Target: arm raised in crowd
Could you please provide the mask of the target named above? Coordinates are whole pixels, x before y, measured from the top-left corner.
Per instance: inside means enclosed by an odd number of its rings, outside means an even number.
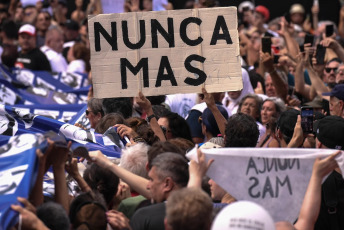
[[[283,16],[281,19],[281,29],[279,32],[280,35],[284,38],[288,52],[289,56],[290,54],[292,58],[296,58],[299,52],[299,47],[297,41],[293,38],[292,34],[294,31],[293,26],[290,26]]]
[[[331,38],[326,38],[320,42],[320,44],[327,48],[328,48],[332,49],[341,61],[344,62],[344,50],[343,48],[335,39]]]
[[[198,148],[197,151],[197,156],[198,162],[191,160],[189,166],[189,179],[187,187],[194,187],[201,188],[202,186],[202,180],[210,166],[214,161],[215,160],[211,159],[207,162],[205,160],[205,156],[202,152],[200,148]]]
[[[53,158],[52,164],[54,177],[55,191],[55,202],[56,202],[62,205],[68,214],[69,212],[69,201],[67,185],[65,173],[65,165],[68,159],[68,155],[71,144],[71,140],[66,147],[61,147],[54,145],[53,152],[54,160]]]
[[[308,71],[309,76],[312,83],[312,87],[316,92],[317,95],[322,98],[322,93],[327,92],[329,92],[328,86],[327,88],[324,83],[319,76],[312,66],[309,60],[309,52],[307,49],[306,52],[303,58],[303,62],[305,66],[305,67]],[[309,97],[310,101],[311,100],[314,98],[311,94]],[[314,66],[314,63],[313,64]]]
[[[341,38],[344,38],[344,6],[342,6],[340,10],[340,14],[338,28],[338,33]]]
[[[301,208],[299,217],[297,221],[294,226],[298,229],[303,230],[309,230],[313,229],[317,219],[320,211],[321,199],[321,186],[323,178],[337,167],[337,163],[335,157],[339,155],[340,151],[338,151],[324,159],[316,159],[314,164],[311,178],[309,182],[308,186]]]
[[[35,215],[35,211],[29,209],[31,208],[27,206],[31,204],[24,198],[17,197],[18,201],[20,202],[25,206],[23,207],[19,205],[11,205],[11,208],[19,213],[21,217],[21,221],[20,226],[22,229],[35,230],[49,230],[49,228]]]
[[[76,181],[80,188],[82,192],[87,192],[91,191],[91,189],[88,185],[87,183],[80,174],[78,168],[78,162],[77,158],[73,158],[68,161],[68,164],[65,165],[65,168],[69,175]]]
[[[219,128],[220,132],[224,137],[225,134],[225,129],[227,122],[227,121],[223,115],[221,113],[217,107],[215,103],[215,101],[212,95],[207,92],[205,88],[202,88],[202,92],[204,96],[204,101],[206,102],[207,106],[211,111],[214,116],[214,117]]]
[[[146,112],[147,117],[154,115],[154,114],[151,103],[150,102],[143,94],[142,92],[139,92],[138,97],[136,97],[136,101],[139,106],[141,107],[144,112]],[[162,141],[166,141],[166,138],[164,134],[157,121],[157,117],[153,116],[149,123],[156,136],[158,136],[161,142]]]
[[[309,85],[305,84],[304,77],[304,65],[303,60],[302,53],[300,53],[297,58],[298,62],[296,66],[294,78],[295,82],[295,91],[299,93],[304,97],[308,99],[310,99],[310,91],[311,87]]]
[[[139,193],[148,199],[152,198],[150,193],[147,189],[148,180],[142,177],[138,176],[123,168],[117,165],[112,163],[102,152],[98,150],[99,151],[91,151],[90,150],[89,155],[93,162],[94,162],[100,166],[110,170],[126,183],[134,190]]]
[[[275,86],[278,97],[279,97],[284,101],[286,102],[286,100],[288,93],[288,86],[285,81],[284,81],[280,75],[276,70],[274,66],[273,59],[273,57],[268,53],[261,53],[261,62],[263,63],[265,71],[269,73],[271,77],[273,85]]]

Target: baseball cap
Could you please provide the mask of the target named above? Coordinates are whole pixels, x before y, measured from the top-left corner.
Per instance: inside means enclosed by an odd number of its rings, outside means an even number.
[[[318,121],[316,127],[316,136],[320,142],[324,145],[329,148],[335,149],[344,150],[344,118],[342,118],[338,116],[328,116]]]
[[[202,122],[206,127],[207,131],[211,133],[212,135],[216,137],[219,133],[220,135],[220,131],[218,127],[217,123],[213,114],[209,108],[207,108],[203,111],[202,116]],[[226,109],[222,106],[221,105],[217,105],[217,107],[226,120],[228,119],[228,113]]]
[[[289,12],[291,13],[289,14],[299,13],[304,14],[305,11],[303,6],[300,4],[293,4],[291,7]]]
[[[18,34],[22,34],[25,33],[31,36],[35,36],[36,29],[35,28],[35,27],[29,24],[24,24],[26,25],[21,26],[18,32]]]
[[[268,21],[270,16],[270,12],[269,11],[265,6],[259,5],[255,8],[255,11],[263,15],[265,21]]]
[[[72,20],[67,20],[65,24],[66,28],[71,30],[78,31],[79,29],[79,25],[76,21]]]
[[[282,112],[277,122],[277,125],[283,134],[291,138],[293,135],[295,125],[297,121],[297,116],[300,115],[300,111],[299,111],[295,109],[292,109]]]
[[[328,96],[333,96],[339,99],[344,101],[344,84],[337,84],[332,90],[331,92],[324,93],[321,95]]]
[[[249,201],[238,201],[229,205],[222,209],[215,219],[211,228],[211,230],[235,230],[252,229],[273,230],[275,229],[275,225],[273,220],[271,216],[264,208],[257,204],[253,202]]]

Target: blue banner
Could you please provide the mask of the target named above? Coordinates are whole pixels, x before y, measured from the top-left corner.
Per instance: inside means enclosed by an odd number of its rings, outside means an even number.
[[[11,137],[7,145],[0,146],[0,229],[8,229],[13,226],[18,222],[18,213],[11,209],[11,204],[20,204],[17,200],[17,196],[28,198],[30,192],[36,180],[38,167],[38,159],[36,155],[36,148],[43,148],[47,145],[42,135],[24,134],[15,137]]]

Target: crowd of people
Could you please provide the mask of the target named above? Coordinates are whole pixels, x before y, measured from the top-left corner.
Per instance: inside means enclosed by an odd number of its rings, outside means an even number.
[[[86,159],[71,158],[68,148],[62,148],[49,139],[49,148],[43,153],[38,150],[39,168],[35,184],[28,198],[18,197],[19,204],[12,205],[12,209],[21,213],[20,225],[25,229],[215,229],[344,229],[343,177],[335,160],[344,146],[344,5],[339,10],[339,22],[319,21],[319,2],[315,0],[311,10],[312,18],[307,16],[303,4],[293,4],[282,17],[270,18],[270,10],[267,6],[257,5],[250,1],[244,1],[238,7],[238,30],[242,71],[243,88],[239,91],[208,93],[204,87],[200,93],[153,96],[146,96],[139,92],[136,98],[94,98],[91,84],[86,113],[92,131],[103,134],[111,127],[115,127],[120,137],[127,142],[120,159],[110,159],[99,151],[90,151]],[[0,51],[2,64],[10,68],[23,68],[53,72],[76,72],[88,74],[91,83],[90,46],[88,35],[87,15],[104,13],[101,0],[75,0],[75,10],[68,13],[67,0],[35,1],[34,6],[26,1],[10,0],[0,2]],[[313,170],[298,218],[295,222],[274,222],[268,211],[253,202],[239,201],[210,178],[205,175],[213,160],[206,161],[201,148],[218,148],[222,147],[291,148],[313,148],[334,149],[333,154],[323,159],[315,159]],[[161,5],[166,10],[220,6],[216,0],[174,0]],[[123,12],[150,11],[154,8],[151,0],[130,0],[123,2]],[[53,197],[44,196],[42,186],[43,178],[50,165],[53,170],[55,187]],[[187,159],[184,154],[198,144],[198,162]],[[68,184],[72,182],[76,185],[71,193]]]

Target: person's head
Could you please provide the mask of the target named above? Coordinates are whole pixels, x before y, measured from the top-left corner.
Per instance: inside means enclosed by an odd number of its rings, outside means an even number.
[[[330,113],[331,115],[342,116],[344,113],[344,84],[338,84],[333,88],[331,92],[327,93],[323,93],[323,95],[328,96],[330,96],[329,106],[330,108]]]
[[[46,202],[48,203],[44,203],[37,208],[36,213],[37,216],[49,229],[54,230],[68,230],[70,229],[70,225],[68,216],[64,208],[60,204],[53,202]]]
[[[255,119],[255,120],[259,120],[260,116],[260,112],[262,104],[262,99],[258,96],[254,94],[249,94],[242,98],[243,99],[239,102],[239,106],[238,111],[239,112],[249,115]]]
[[[218,126],[214,116],[210,109],[208,108],[206,108],[203,112],[201,117],[202,119],[202,133],[205,135],[207,133],[211,134],[212,137],[217,137],[217,135],[221,134]],[[228,113],[226,109],[222,106],[217,106],[223,117],[227,120],[228,118]]]
[[[103,168],[94,163],[93,162],[84,172],[83,177],[91,189],[97,191],[103,195],[105,200],[108,206],[111,203],[116,194],[118,189],[119,179],[113,172],[108,169]]]
[[[336,74],[336,83],[339,83],[340,81],[344,81],[344,64],[340,64],[338,67]]]
[[[86,116],[89,120],[90,122],[91,128],[95,128],[97,125],[100,119],[104,116],[104,112],[102,108],[102,99],[92,98],[88,101],[87,105]]]
[[[305,11],[303,6],[300,4],[293,4],[290,9],[289,14],[290,12],[290,18],[292,23],[299,25],[301,25],[303,23],[304,19],[304,15]]]
[[[19,46],[20,46],[23,53],[27,53],[35,48],[36,48],[36,32],[35,27],[29,24],[24,24],[26,25],[21,26],[18,33],[18,40]]]
[[[118,113],[122,114],[125,119],[126,119],[132,116],[133,107],[132,104],[132,100],[129,98],[105,98],[106,99],[103,99],[102,107],[103,105],[103,110],[105,114],[110,113]]]
[[[182,117],[176,113],[168,113],[163,116],[159,118],[158,123],[160,125],[164,132],[167,140],[173,138],[179,137],[187,139],[191,141],[192,141],[190,130],[188,124],[183,117]]]
[[[227,192],[213,180],[211,179],[209,179],[208,184],[210,185],[211,197],[213,201],[221,201],[223,197],[224,197]]]
[[[278,133],[280,136],[286,143],[287,144],[289,143],[293,135],[296,122],[297,122],[297,116],[300,115],[300,111],[293,109],[292,109],[282,112],[278,120],[277,121],[277,127]]]
[[[67,57],[68,61],[70,62],[74,60],[82,60],[85,62],[86,68],[86,72],[90,71],[90,51],[83,42],[77,42],[68,50]]]
[[[24,8],[24,12],[23,23],[26,23],[34,25],[38,14],[38,12],[35,6],[33,5],[29,5]]]
[[[324,70],[323,81],[326,83],[335,83],[336,81],[336,72],[340,64],[340,61],[337,59],[333,59],[328,62],[327,62]]]
[[[277,96],[277,93],[274,85],[272,81],[272,79],[269,73],[266,73],[265,78],[265,91],[267,96],[269,97],[273,97]]]
[[[93,192],[83,193],[76,197],[72,202],[70,206],[69,217],[72,227],[71,229],[92,229],[107,230],[107,224],[106,207],[103,197],[96,191],[91,191]]]
[[[45,39],[45,45],[47,46],[53,50],[58,53],[62,53],[63,49],[64,40],[62,31],[60,29],[56,28],[52,28],[47,31]]]
[[[261,120],[263,125],[266,125],[270,120],[273,116],[276,120],[278,118],[281,112],[285,111],[285,106],[283,102],[280,98],[272,97],[271,98],[267,98],[264,102],[261,109]]]
[[[165,201],[172,192],[181,188],[186,187],[189,179],[188,164],[186,158],[177,153],[168,152],[159,155],[155,157],[152,163],[152,167],[148,173],[149,181],[146,188],[150,191],[152,199],[157,203]]]
[[[36,23],[36,27],[37,31],[39,31],[46,32],[51,24],[51,18],[50,14],[46,11],[42,11],[38,13]]]
[[[155,143],[154,143],[148,151],[147,153],[148,157],[148,161],[147,168],[148,172],[152,167],[152,163],[154,159],[154,158],[163,153],[168,152],[178,153],[185,156],[185,152],[183,152],[180,148],[173,144],[168,141],[164,142],[159,141]]]
[[[257,7],[256,5],[254,16],[254,24],[257,26],[261,26],[268,21],[270,17],[270,13],[268,9],[265,6],[259,5]]]
[[[228,147],[255,147],[257,143],[259,135],[259,132],[258,127],[255,120],[250,116],[245,114],[239,113],[232,115],[228,120],[225,131],[225,146]]]
[[[316,148],[329,148],[333,149],[344,150],[344,118],[337,116],[328,116],[320,120],[315,123],[316,129]]]
[[[104,133],[111,127],[112,127],[117,124],[122,124],[124,123],[124,119],[122,115],[118,113],[109,113],[111,114],[107,114],[98,121],[95,127],[95,131],[98,133]]]
[[[80,28],[78,22],[77,22],[73,20],[67,20],[63,28],[64,28],[64,33],[66,42],[67,41],[72,41],[78,38],[79,36],[79,30]]]
[[[198,188],[183,188],[173,193],[168,197],[166,205],[166,214],[164,222],[166,230],[207,230],[210,228],[212,220],[213,203],[209,197],[205,192]]]
[[[120,161],[120,166],[125,169],[135,174],[145,178],[148,178],[148,174],[146,169],[146,165],[148,161],[147,153],[149,149],[149,146],[143,143],[138,143],[134,145],[126,148],[122,150],[122,153]]]
[[[215,218],[212,225],[211,230],[234,230],[241,229],[243,225],[242,223],[250,223],[248,222],[254,223],[254,226],[260,226],[256,228],[264,230],[274,230],[275,228],[274,222],[270,214],[264,208],[257,204],[251,201],[237,201],[223,208]]]

